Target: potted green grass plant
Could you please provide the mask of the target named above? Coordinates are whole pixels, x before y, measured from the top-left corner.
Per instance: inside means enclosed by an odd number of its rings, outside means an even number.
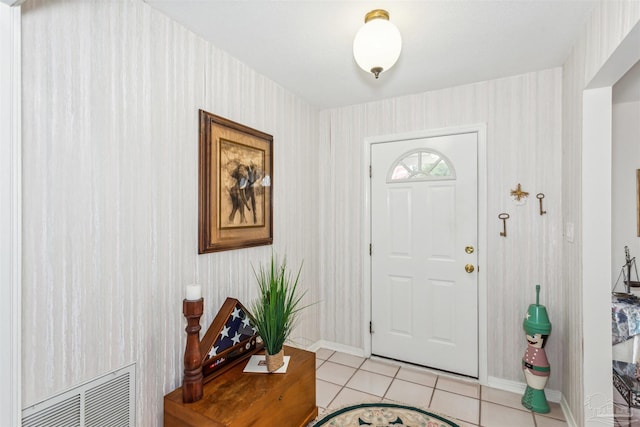
[[[261,265],[257,272],[254,267],[254,272],[259,288],[259,295],[252,305],[248,314],[251,322],[262,340],[265,347],[267,368],[269,372],[274,372],[284,365],[284,353],[283,346],[292,331],[299,313],[305,307],[300,304],[304,293],[298,293],[298,285],[302,264],[299,269],[295,278],[287,268],[286,258],[280,264],[272,253],[270,264],[266,267]]]

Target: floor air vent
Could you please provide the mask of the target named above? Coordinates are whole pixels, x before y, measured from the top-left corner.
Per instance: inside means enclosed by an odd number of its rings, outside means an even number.
[[[135,427],[135,363],[125,367],[95,379],[23,410],[22,427]]]

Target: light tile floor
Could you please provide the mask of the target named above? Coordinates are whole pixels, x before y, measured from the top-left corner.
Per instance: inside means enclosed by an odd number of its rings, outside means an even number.
[[[482,386],[471,381],[422,369],[380,360],[367,359],[325,349],[321,349],[316,352],[316,391],[320,417],[326,413],[350,404],[381,401],[396,402],[430,409],[434,412],[455,417],[466,427],[480,426],[485,427],[556,427],[567,426],[560,405],[550,401],[551,413],[543,415],[527,411],[520,403],[521,395]]]

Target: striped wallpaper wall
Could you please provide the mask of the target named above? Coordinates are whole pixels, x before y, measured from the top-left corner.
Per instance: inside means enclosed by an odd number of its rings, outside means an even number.
[[[207,326],[227,295],[249,304],[256,291],[251,266],[269,258],[271,246],[197,256],[198,111],[199,107],[274,136],[274,251],[287,256],[292,267],[304,262],[302,282],[308,291],[306,302],[319,300],[318,176],[320,172],[318,111],[140,1],[30,0],[23,5],[24,252],[23,311],[23,399],[24,407],[133,361],[137,362],[137,424],[143,426],[162,425],[162,396],[181,383],[185,337],[182,301],[187,283],[202,283],[206,309],[201,324]],[[293,338],[303,347],[319,339],[319,306],[307,310]]]
[[[331,173],[321,182],[322,208],[322,235],[328,237],[323,248],[321,278],[323,297],[322,335],[324,339],[358,347],[363,347],[362,314],[362,287],[361,270],[362,242],[363,180],[365,176],[361,160],[365,137],[483,123],[487,123],[487,143],[488,223],[479,225],[487,228],[487,264],[488,284],[489,377],[523,382],[520,362],[525,346],[522,321],[528,305],[535,301],[535,284],[542,285],[541,301],[548,308],[554,328],[547,349],[554,372],[561,372],[564,329],[561,313],[564,302],[561,278],[561,185],[560,181],[561,149],[561,70],[557,68],[496,80],[365,104],[322,111],[320,121],[323,168]],[[530,195],[528,204],[516,207],[509,194],[519,182]],[[496,216],[502,212],[510,213],[508,238],[499,237],[502,223]],[[540,216],[535,196],[539,192],[544,192],[547,215]],[[548,386],[559,391],[562,386],[562,375],[553,375]]]

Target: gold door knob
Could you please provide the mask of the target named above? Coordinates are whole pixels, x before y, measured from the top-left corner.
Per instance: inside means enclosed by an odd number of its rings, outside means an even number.
[[[475,269],[473,265],[471,264],[466,264],[465,267],[465,271],[468,273],[470,273],[474,272]]]
[[[474,247],[472,246],[466,246],[465,248],[465,252],[468,254],[472,254],[474,251]]]

